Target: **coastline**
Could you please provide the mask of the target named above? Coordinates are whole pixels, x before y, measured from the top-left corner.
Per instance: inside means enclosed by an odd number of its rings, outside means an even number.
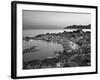
[[[68,32],[65,31],[61,33],[53,33],[41,34],[34,37],[28,37],[22,38],[27,41],[29,40],[33,40],[31,39],[36,40],[43,40],[49,42],[55,42],[59,43],[63,46],[64,50],[63,52],[57,52],[58,55],[56,57],[46,58],[48,62],[49,59],[51,59],[51,60],[55,58],[55,59],[59,60],[58,61],[53,63],[57,64],[57,62],[59,62],[60,65],[60,63],[62,64],[58,67],[62,67],[66,66],[64,67],[69,66],[73,66],[71,67],[76,66],[82,66],[82,64],[80,64],[80,65],[75,62],[72,64],[72,60],[74,57],[72,56],[77,56],[82,57],[87,56],[87,55],[90,51],[89,49],[88,53],[87,51],[84,51],[83,46],[85,43],[86,45],[84,46],[89,45],[91,44],[86,42],[84,37],[88,36],[86,37],[90,38],[90,33],[89,31],[85,32],[81,30],[76,30],[78,31]],[[88,66],[90,65],[90,61],[89,59],[88,64],[86,63],[85,62],[83,66]],[[79,43],[78,43],[81,39],[82,41]],[[41,68],[39,64],[38,66]],[[45,67],[49,67],[47,66],[45,65]],[[33,60],[32,64],[34,62]],[[57,66],[58,65],[54,66],[57,67]],[[85,52],[87,53],[83,53],[84,52]],[[41,60],[40,62],[42,62]],[[73,65],[74,64],[76,65]],[[50,65],[49,66],[50,68]]]

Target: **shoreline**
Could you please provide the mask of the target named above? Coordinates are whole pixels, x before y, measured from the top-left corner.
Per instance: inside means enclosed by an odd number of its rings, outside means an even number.
[[[86,45],[91,45],[90,44],[90,41],[86,41],[86,38],[90,40],[89,37],[90,39],[90,32],[85,32],[81,30],[76,30],[78,31],[68,32],[65,31],[61,33],[53,33],[41,34],[34,37],[27,37],[26,40],[27,42],[27,38],[29,40],[33,39],[36,40],[43,40],[48,42],[52,42],[50,41],[59,43],[63,46],[64,50],[64,51],[59,53],[58,51],[58,54],[60,54],[56,57],[54,57],[58,59],[58,63],[59,62],[63,65],[59,67],[63,67],[66,63],[66,67],[67,66],[76,66],[70,63],[70,62],[74,57],[73,56],[77,56],[81,57],[85,55],[86,57],[88,52],[87,50],[85,54],[84,52],[85,52],[83,48],[85,48],[84,45],[83,47],[84,43],[86,47],[87,49],[88,47]],[[52,61],[53,58],[52,56],[52,58],[48,58],[47,60],[51,59]],[[69,59],[72,57],[73,57],[71,60]],[[83,64],[86,65],[87,65],[87,63]],[[90,63],[90,59],[88,62]],[[79,44],[80,39],[81,41]],[[55,65],[57,63],[56,61]],[[82,65],[81,63],[80,67]],[[49,66],[44,66],[47,67]],[[89,48],[89,49],[90,49],[90,47]],[[69,65],[68,64],[69,62]],[[79,67],[79,64],[78,65]],[[89,51],[91,50],[88,51],[91,52]]]

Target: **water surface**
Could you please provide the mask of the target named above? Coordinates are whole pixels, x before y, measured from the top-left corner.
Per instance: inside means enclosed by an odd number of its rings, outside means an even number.
[[[63,48],[61,44],[56,43],[52,42],[48,42],[41,40],[35,40],[25,41],[24,39],[23,44],[23,50],[28,48],[32,46],[36,46],[36,49],[38,49],[38,51],[25,54],[23,54],[23,56],[24,62],[31,61],[31,60],[40,59],[40,60],[48,57],[54,57],[55,56],[55,52],[60,52],[58,51],[62,52],[63,50]]]

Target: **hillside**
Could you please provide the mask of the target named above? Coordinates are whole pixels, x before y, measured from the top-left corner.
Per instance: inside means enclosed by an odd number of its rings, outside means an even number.
[[[65,27],[64,29],[91,29],[91,24],[87,25],[73,25]]]

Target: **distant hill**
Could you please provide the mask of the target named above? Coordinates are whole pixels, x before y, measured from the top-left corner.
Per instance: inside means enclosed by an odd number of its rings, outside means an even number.
[[[65,27],[64,29],[91,29],[91,24],[87,25],[73,25]]]

